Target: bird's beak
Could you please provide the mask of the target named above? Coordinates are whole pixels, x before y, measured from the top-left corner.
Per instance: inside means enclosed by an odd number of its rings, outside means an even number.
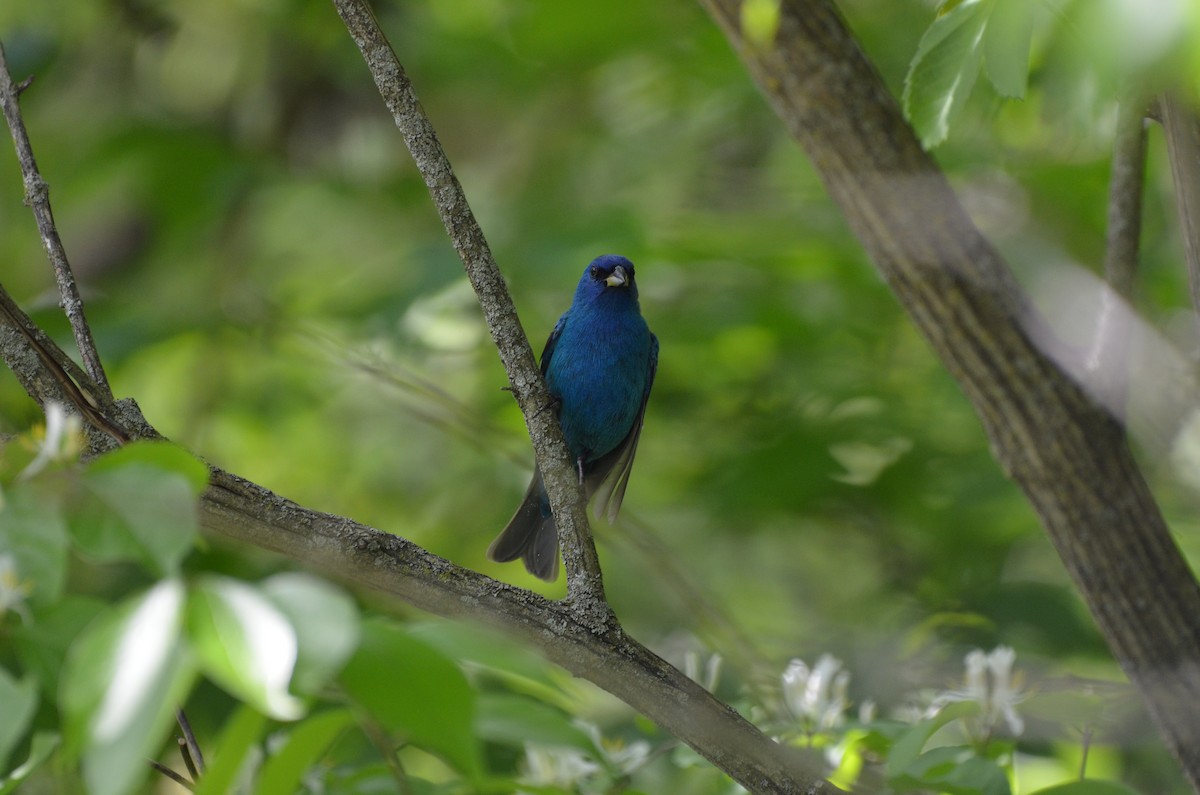
[[[605,279],[606,285],[610,287],[623,287],[628,286],[629,280],[627,272],[623,266],[618,265],[614,270],[610,276]]]

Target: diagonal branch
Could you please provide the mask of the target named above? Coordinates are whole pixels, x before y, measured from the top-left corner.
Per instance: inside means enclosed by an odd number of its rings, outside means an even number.
[[[509,378],[510,385],[525,418],[558,528],[568,582],[568,599],[588,604],[599,621],[613,620],[604,595],[600,565],[587,518],[586,503],[559,426],[552,412],[544,410],[552,401],[497,264],[429,120],[419,102],[407,76],[365,0],[334,0],[334,5],[363,56],[384,101],[405,140],[480,303],[487,325]]]
[[[940,170],[923,149],[880,77],[829,0],[782,0],[777,39],[768,44],[746,42],[740,28],[741,0],[700,0],[737,50],[763,94],[810,158],[830,194],[902,305],[974,405],[1000,465],[1026,494],[1120,665],[1141,694],[1165,741],[1194,786],[1200,787],[1200,726],[1192,709],[1200,696],[1200,591],[1127,447],[1121,427],[1033,343],[1031,332],[1040,322],[1002,258],[969,219]]]
[[[28,84],[16,85],[9,72],[2,43],[0,46],[0,105],[13,138],[24,182],[26,204],[32,209],[43,244],[54,271],[60,294],[60,303],[69,321],[85,368],[99,391],[108,398],[113,397],[84,312],[84,307],[60,237],[54,222],[49,199],[49,188],[39,171],[19,109],[19,93]]]
[[[0,285],[0,357],[7,363],[26,391],[41,407],[51,400],[72,407],[87,421],[90,450],[101,453],[132,438],[120,424],[108,418],[122,413],[120,406],[97,388],[94,382],[21,310]]]
[[[686,743],[753,793],[806,793],[830,795],[837,791],[819,777],[820,763],[800,750],[772,741],[716,697],[614,625],[599,630],[590,617],[569,600],[554,601],[450,563],[407,540],[343,518],[306,509],[222,470],[212,469],[210,486],[201,503],[201,522],[206,529],[240,542],[268,549],[362,587],[371,587],[438,616],[480,621],[498,627],[543,653],[551,661],[613,694]]]

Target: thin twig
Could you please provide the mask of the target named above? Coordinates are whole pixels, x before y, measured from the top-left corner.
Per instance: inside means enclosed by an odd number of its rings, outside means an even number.
[[[541,411],[551,400],[499,268],[428,117],[425,113],[402,66],[378,24],[366,0],[332,0],[364,59],[387,107],[404,138],[478,298],[488,326],[528,426],[558,528],[568,582],[568,599],[581,603],[586,611],[580,619],[606,624],[614,620],[604,596],[601,570],[587,518],[586,502],[559,427],[552,413]]]
[[[193,778],[197,780],[206,770],[203,754],[184,711],[180,708],[176,714],[177,722],[181,730],[183,743],[184,759]]]
[[[60,303],[70,323],[85,369],[102,392],[111,399],[112,393],[84,313],[84,307],[60,237],[55,226],[49,198],[49,187],[39,172],[19,108],[18,94],[30,85],[30,78],[16,85],[9,72],[2,43],[0,43],[0,105],[12,135],[25,185],[25,201],[33,212],[43,244],[54,270],[61,298]]]
[[[1121,104],[1115,136],[1108,204],[1105,267],[1105,278],[1113,289],[1124,298],[1131,299],[1138,265],[1138,254],[1142,217],[1142,200],[1146,161],[1145,103],[1132,98]]]
[[[399,795],[411,795],[412,789],[406,772],[397,752],[396,746],[386,731],[375,721],[365,715],[360,717],[359,723],[365,735],[377,749],[383,757],[396,784]]]
[[[1196,112],[1177,96],[1168,93],[1159,98],[1158,107],[1165,135],[1175,188],[1177,214],[1187,262],[1189,287],[1194,311],[1200,313],[1200,131]]]
[[[149,759],[149,763],[153,769],[190,791],[195,791],[195,785],[189,781],[176,771],[157,761]]]
[[[1114,142],[1108,202],[1105,263],[1105,278],[1111,291],[1102,292],[1093,350],[1087,361],[1092,362],[1098,388],[1106,395],[1112,409],[1123,417],[1128,390],[1129,370],[1130,313],[1120,306],[1120,299],[1131,300],[1137,271],[1142,215],[1142,199],[1146,160],[1145,103],[1132,96],[1121,103]]]
[[[105,409],[113,408],[111,395],[95,396],[96,385],[15,303],[0,285],[0,328],[7,327],[16,334],[12,342],[6,341],[2,347],[5,359],[28,393],[44,405],[47,399],[54,399],[72,406],[88,422],[90,427],[102,432],[118,444],[123,444],[131,439],[127,431],[108,417]],[[21,348],[33,354],[42,366],[34,369],[16,367],[13,362],[14,348]],[[93,446],[100,448],[106,447],[96,439],[92,439]]]

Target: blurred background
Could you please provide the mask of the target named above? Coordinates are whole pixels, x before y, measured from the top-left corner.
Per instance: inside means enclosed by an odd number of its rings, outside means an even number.
[[[996,465],[968,403],[899,310],[813,173],[703,10],[692,2],[574,4],[539,1],[378,2],[378,15],[438,132],[505,275],[536,352],[566,306],[583,265],[600,253],[622,253],[637,263],[643,313],[661,341],[660,366],[623,514],[617,527],[596,526],[610,597],[630,632],[677,661],[685,650],[723,656],[729,683],[776,682],[790,658],[835,654],[853,674],[849,698],[887,710],[907,703],[918,689],[952,686],[968,649],[1012,645],[1027,685],[1067,677],[1122,678],[1029,507]],[[134,397],[159,431],[211,461],[301,503],[405,536],[458,564],[555,596],[563,593],[483,554],[519,502],[533,461],[524,427],[466,279],[406,151],[331,3],[315,0],[44,0],[0,5],[0,31],[14,76],[37,76],[22,98],[26,122],[116,395]],[[937,156],[972,214],[1024,280],[1050,263],[1100,267],[1114,110],[1112,82],[1071,2],[1057,2],[1039,20],[1031,91],[1024,103],[1001,100],[982,81]],[[1164,144],[1151,131],[1139,308],[1165,331],[1177,327],[1188,303]],[[65,345],[70,339],[11,153],[0,155],[0,252],[4,287]],[[839,6],[896,95],[934,6],[917,0],[851,0]],[[1092,727],[1108,746],[1108,769],[1151,792],[1182,787],[1133,698],[1118,689]],[[1145,456],[1181,546],[1197,550],[1196,504]],[[41,418],[8,371],[0,373],[0,432],[22,432]],[[1032,719],[1030,741],[1071,749],[1085,728]],[[277,569],[279,561],[211,549],[204,564],[244,573]]]

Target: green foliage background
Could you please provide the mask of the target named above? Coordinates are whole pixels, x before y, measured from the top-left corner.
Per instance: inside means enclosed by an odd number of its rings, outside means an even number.
[[[704,12],[693,3],[381,2],[377,12],[438,131],[506,276],[536,350],[568,300],[581,268],[598,253],[621,252],[637,262],[643,310],[662,343],[660,369],[621,526],[597,528],[610,596],[630,631],[676,659],[686,647],[719,652],[728,660],[727,685],[775,681],[789,658],[834,653],[854,672],[850,697],[898,707],[918,688],[951,686],[967,648],[1011,644],[1030,677],[1120,676],[1031,511],[994,463],[969,405],[903,316],[805,162]],[[457,563],[554,595],[563,591],[484,560],[484,549],[518,503],[532,460],[522,423],[466,281],[400,138],[330,3],[314,0],[41,2],[0,5],[0,30],[15,76],[37,75],[22,101],[27,123],[116,393],[136,397],[151,423],[188,450],[310,507],[342,514],[407,537]],[[1024,278],[1052,261],[1096,269],[1101,261],[1115,78],[1083,56],[1079,4],[1061,3],[1039,20],[1027,99],[1007,102],[980,80],[938,155],[972,213]],[[0,252],[5,287],[65,342],[68,338],[12,156],[0,156]],[[1153,319],[1168,326],[1187,303],[1162,140],[1152,134],[1141,303]],[[917,0],[853,0],[840,6],[896,96],[934,10]],[[1151,792],[1181,787],[1132,698],[1117,698],[1096,739],[1111,750],[1111,773]],[[186,567],[258,578],[279,568],[278,560],[217,548],[194,552]],[[10,375],[0,374],[0,431],[22,433],[41,418]],[[1197,546],[1192,500],[1160,484],[1184,548]],[[1031,743],[1070,759],[1077,735],[1033,721]],[[93,590],[129,588],[119,572],[106,571]],[[199,708],[199,723],[219,723],[220,708]],[[595,720],[615,709],[581,697]]]

